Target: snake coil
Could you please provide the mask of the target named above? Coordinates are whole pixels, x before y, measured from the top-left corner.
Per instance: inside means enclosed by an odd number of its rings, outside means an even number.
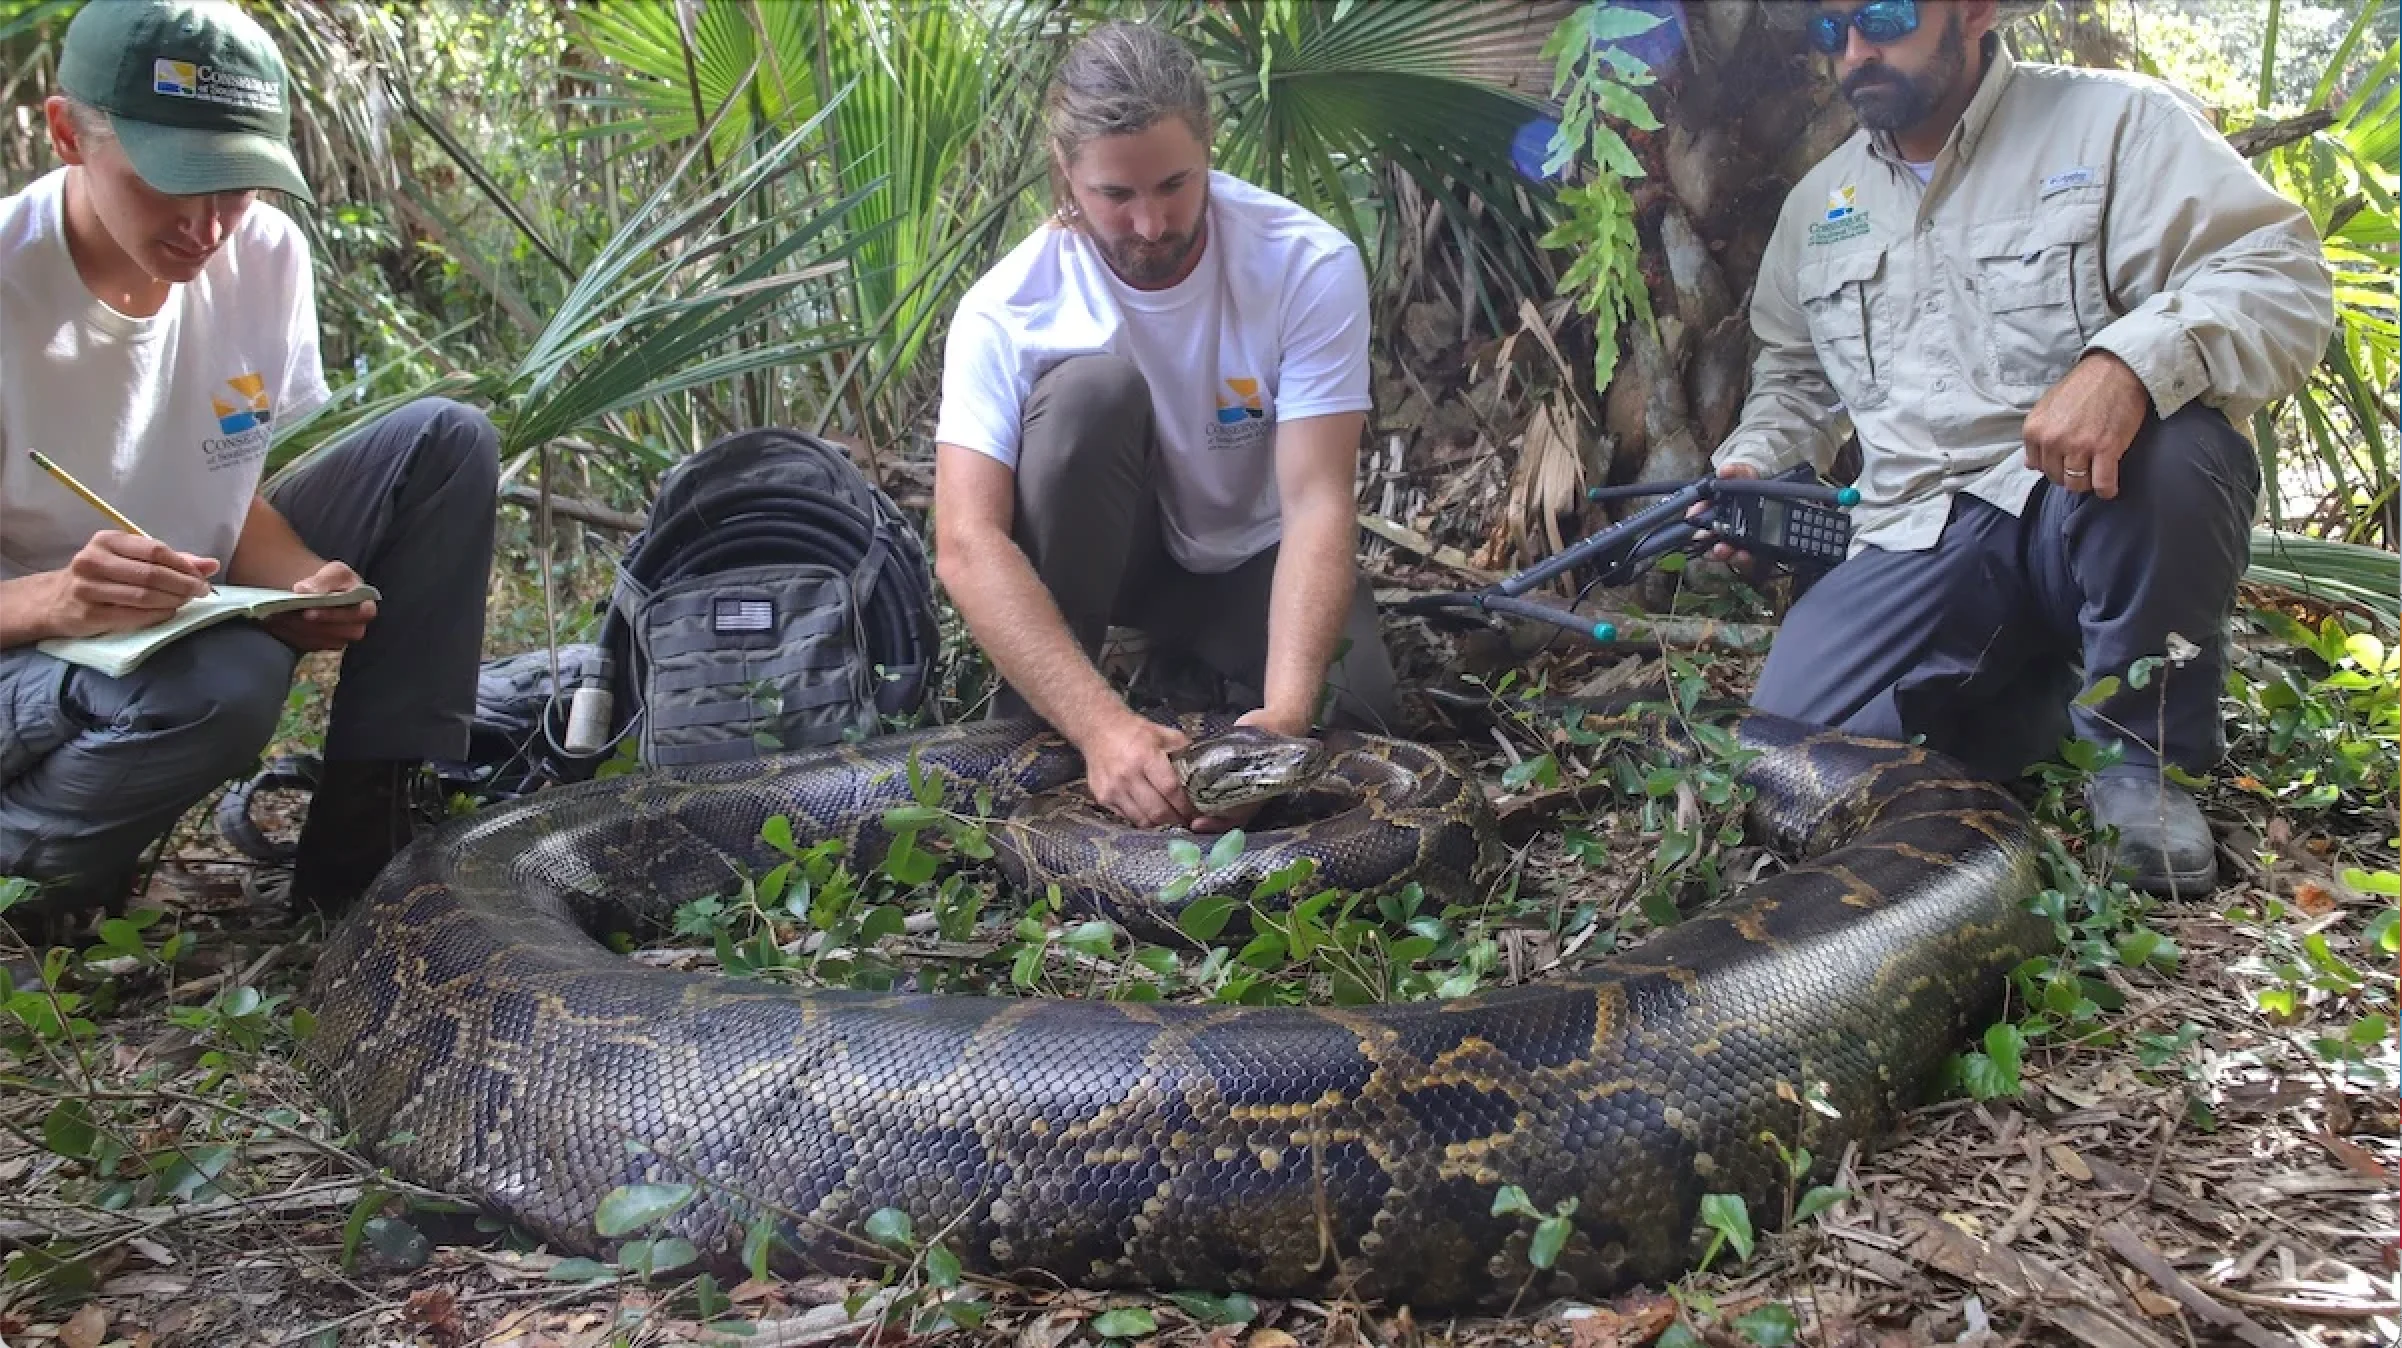
[[[566,1250],[607,1253],[592,1223],[601,1197],[626,1183],[689,1182],[701,1195],[658,1227],[731,1267],[755,1219],[774,1222],[780,1266],[856,1267],[867,1215],[900,1208],[977,1271],[1041,1270],[1078,1285],[1192,1287],[1407,1300],[1423,1308],[1535,1294],[1598,1293],[1685,1267],[1704,1194],[1738,1192],[1769,1213],[1785,1179],[1767,1134],[1813,1150],[1823,1173],[1853,1140],[1875,1141],[1923,1091],[1952,1047],[1995,1010],[2008,969],[2052,940],[2026,902],[2038,887],[2034,826],[2013,798],[1934,754],[1752,715],[1737,722],[1755,834],[1799,860],[1709,911],[1561,979],[1439,1002],[1332,1009],[1020,1000],[792,989],[630,965],[593,938],[774,864],[759,831],[771,814],[872,859],[884,846],[883,810],[909,801],[910,763],[939,769],[950,806],[968,810],[982,788],[1002,811],[1039,798],[1081,775],[1074,751],[1034,726],[988,721],[765,760],[627,777],[555,790],[455,822],[408,849],[329,939],[306,999],[318,1013],[305,1058],[321,1092],[395,1174],[460,1194]],[[1411,746],[1359,739],[1345,752],[1394,764],[1382,804],[1254,840],[1311,855],[1383,848],[1397,869],[1482,810],[1480,794],[1405,761]],[[1547,1211],[1574,1199],[1573,1234],[1548,1271],[1528,1268],[1529,1223],[1490,1212],[1505,1183]],[[1778,1092],[1823,1082],[1836,1117],[1798,1109]],[[1108,868],[1120,840],[1094,832],[1080,842]]]

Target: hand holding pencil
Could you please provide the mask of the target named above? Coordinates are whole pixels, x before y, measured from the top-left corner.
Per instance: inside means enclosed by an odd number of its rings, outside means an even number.
[[[35,463],[117,527],[96,532],[62,570],[48,573],[49,617],[44,626],[57,636],[79,637],[144,628],[166,619],[187,601],[211,593],[209,581],[220,565],[214,558],[180,552],[152,536],[38,451],[27,451]]]

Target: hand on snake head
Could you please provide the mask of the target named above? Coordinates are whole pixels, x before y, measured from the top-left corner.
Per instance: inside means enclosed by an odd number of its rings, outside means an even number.
[[[1084,756],[1088,786],[1099,803],[1138,827],[1193,826],[1199,822],[1167,753],[1190,742],[1184,733],[1128,711],[1078,747]]]

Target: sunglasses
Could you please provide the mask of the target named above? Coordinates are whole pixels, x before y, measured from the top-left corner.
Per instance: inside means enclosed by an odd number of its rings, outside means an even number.
[[[1819,52],[1830,55],[1839,54],[1848,43],[1848,29],[1856,28],[1866,42],[1875,45],[1890,44],[1918,30],[1920,18],[1915,0],[1874,0],[1849,14],[1818,13],[1810,19],[1807,29],[1810,44]]]

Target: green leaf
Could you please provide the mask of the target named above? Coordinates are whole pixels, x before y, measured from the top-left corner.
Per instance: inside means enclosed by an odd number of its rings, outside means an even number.
[[[797,850],[789,818],[780,814],[769,817],[761,827],[761,837],[774,849],[788,854]]]
[[[2119,677],[2112,675],[2095,680],[2088,689],[2074,699],[2073,705],[2090,709],[2098,706],[2120,692],[2123,684]]]
[[[962,1274],[962,1267],[959,1259],[943,1244],[937,1243],[926,1251],[927,1281],[936,1287],[947,1290],[958,1287]]]
[[[1205,1326],[1248,1324],[1258,1316],[1258,1304],[1248,1295],[1238,1292],[1221,1297],[1206,1292],[1181,1291],[1167,1294],[1167,1299],[1198,1323]]]
[[[595,1225],[599,1235],[612,1238],[651,1227],[690,1203],[696,1195],[695,1187],[685,1184],[637,1184],[617,1187],[603,1198],[596,1212]]]
[[[1306,881],[1314,876],[1317,864],[1313,858],[1302,857],[1276,869],[1255,885],[1249,897],[1255,902],[1285,892]]]
[[[44,1145],[53,1153],[67,1158],[81,1160],[91,1158],[98,1133],[87,1107],[81,1099],[62,1099],[46,1114],[42,1127]]]
[[[921,804],[910,804],[887,808],[882,817],[883,826],[890,832],[915,831],[941,823],[944,817],[940,811]]]
[[[1117,930],[1110,922],[1099,920],[1088,920],[1067,931],[1061,938],[1061,943],[1072,950],[1095,959],[1106,959],[1113,953]]]
[[[1705,1225],[1723,1236],[1735,1249],[1740,1260],[1748,1261],[1753,1249],[1753,1231],[1745,1199],[1739,1194],[1707,1194],[1701,1201],[1700,1214]]]
[[[1542,1219],[1537,1225],[1528,1250],[1528,1260],[1535,1268],[1548,1269],[1553,1266],[1573,1231],[1573,1224],[1567,1216],[1555,1215]]]
[[[1221,835],[1208,851],[1206,864],[1213,869],[1230,865],[1243,855],[1246,843],[1244,831],[1238,827]]]
[[[1594,5],[1588,7],[1589,41],[1595,45],[1612,42],[1644,33],[1665,21],[1665,16],[1629,7]]]
[[[2364,940],[2390,955],[2402,952],[2402,918],[2402,911],[2389,907],[2370,919],[2364,932]]]
[[[1702,1339],[1680,1319],[1668,1327],[1655,1342],[1655,1348],[1707,1348]]]
[[[1213,896],[1197,900],[1183,909],[1177,919],[1179,929],[1197,942],[1205,945],[1215,939],[1226,927],[1237,906],[1236,901],[1230,897]]]
[[[619,1255],[619,1265],[646,1278],[693,1264],[700,1256],[691,1241],[678,1237],[654,1240],[636,1240],[623,1246]]]
[[[370,1219],[364,1226],[364,1243],[387,1265],[402,1270],[413,1270],[424,1266],[431,1256],[430,1240],[412,1224],[404,1220],[378,1216]]]
[[[870,909],[862,921],[858,939],[863,944],[871,944],[886,937],[902,935],[906,930],[906,915],[898,905],[879,905]]]
[[[769,1213],[762,1213],[748,1224],[742,1250],[743,1264],[754,1280],[765,1281],[769,1274],[769,1261],[775,1236],[774,1215]]]
[[[2011,1093],[2015,1093],[2020,1076],[2023,1051],[2025,1044],[2023,1036],[2016,1026],[2005,1022],[1990,1026],[1983,1037],[1986,1051],[1996,1066],[2012,1083]]]
[[[878,1244],[897,1249],[906,1249],[914,1243],[914,1231],[912,1221],[906,1212],[885,1206],[872,1212],[865,1221],[865,1235]]]
[[[1203,862],[1203,854],[1199,845],[1186,838],[1175,838],[1168,841],[1167,849],[1171,858],[1178,865],[1188,870],[1201,869]]]
[[[2402,898],[2402,873],[2390,870],[2372,872],[2347,866],[2341,873],[2342,884],[2360,894]]]
[[[356,1252],[368,1221],[380,1214],[391,1194],[375,1185],[369,1185],[352,1205],[344,1224],[340,1260],[341,1267],[347,1270],[355,1267]]]
[[[545,1278],[551,1281],[581,1283],[591,1282],[612,1276],[614,1272],[612,1267],[585,1257],[570,1257],[559,1261],[546,1271]]]
[[[1101,1336],[1115,1338],[1132,1338],[1157,1332],[1156,1321],[1149,1311],[1140,1307],[1120,1307],[1101,1313],[1090,1322],[1090,1331]]]
[[[1796,1224],[1806,1221],[1849,1197],[1851,1191],[1837,1187],[1821,1185],[1814,1187],[1804,1194],[1796,1205],[1794,1219]]]
[[[1540,1215],[1520,1185],[1503,1185],[1496,1192],[1489,1215],[1498,1217],[1510,1215],[1536,1217]]]
[[[1780,1302],[1759,1307],[1735,1320],[1734,1327],[1747,1340],[1760,1348],[1786,1348],[1797,1340],[1799,1328],[1798,1318],[1791,1308]]]
[[[1503,772],[1501,780],[1504,788],[1512,791],[1524,789],[1531,783],[1548,787],[1558,783],[1558,772],[1556,760],[1551,753],[1547,753],[1513,763]]]

